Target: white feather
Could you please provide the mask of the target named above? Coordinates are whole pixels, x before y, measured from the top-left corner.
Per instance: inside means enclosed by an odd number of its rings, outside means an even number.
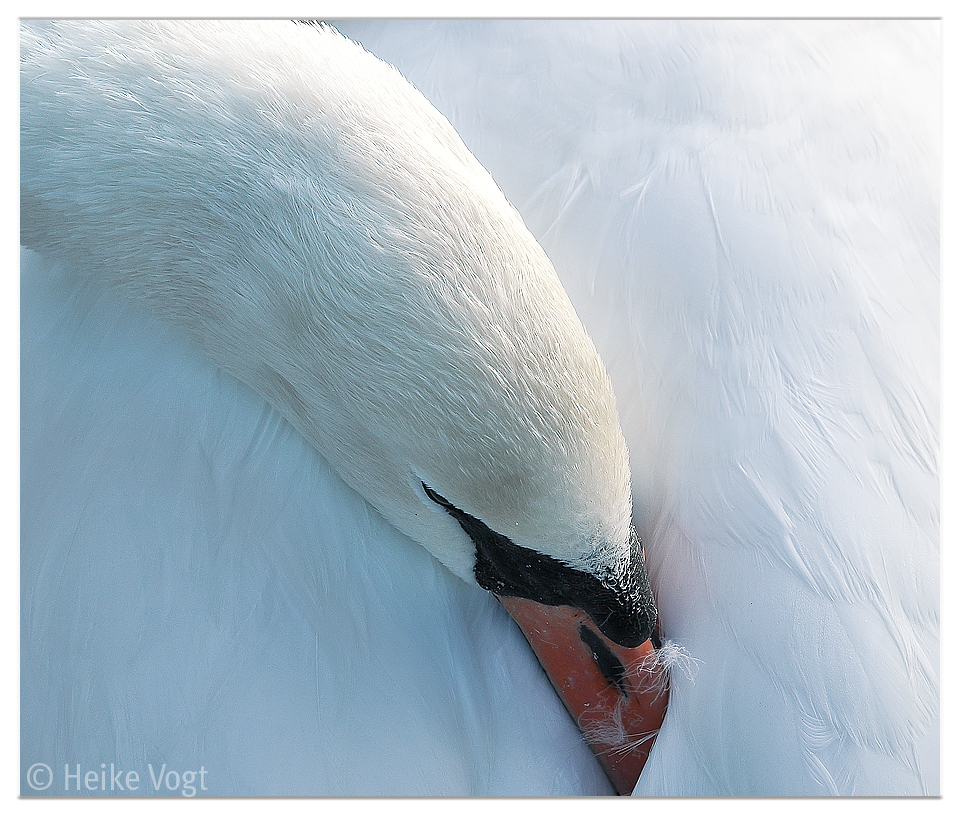
[[[400,67],[454,123],[470,148],[493,173],[548,251],[610,370],[632,459],[636,513],[657,593],[663,628],[701,662],[693,676],[675,672],[671,707],[637,792],[679,794],[931,793],[938,789],[937,719],[938,121],[936,26],[919,23],[654,23],[527,24],[475,27],[361,24],[345,30]],[[461,73],[442,86],[439,79],[455,59]]]
[[[932,794],[938,792],[938,41],[934,23],[355,23],[338,27],[402,71],[453,124],[549,253],[612,378],[632,464],[635,517],[646,545],[665,633],[692,656],[689,672],[674,668],[669,713],[636,792],[674,794]],[[481,592],[456,581],[362,504],[273,412],[207,365],[172,331],[61,276],[45,278],[27,255],[23,291],[24,761],[208,764],[217,792],[595,793],[606,788],[509,624]]]
[[[86,265],[130,297],[143,300],[190,332],[211,359],[270,400],[352,485],[400,529],[422,543],[455,573],[473,583],[474,545],[456,521],[424,494],[423,482],[515,543],[591,571],[629,557],[630,494],[627,458],[609,380],[546,256],[490,178],[445,121],[403,77],[330,29],[315,29],[290,23],[117,22],[24,25],[21,63],[21,236],[26,247]]]

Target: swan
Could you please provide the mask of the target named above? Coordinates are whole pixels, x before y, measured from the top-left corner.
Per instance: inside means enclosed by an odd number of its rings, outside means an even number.
[[[454,574],[497,595],[518,621],[586,734],[621,793],[631,791],[660,718],[647,718],[640,694],[664,700],[659,684],[647,690],[644,678],[656,614],[632,517],[627,454],[608,377],[548,260],[513,208],[442,117],[398,73],[330,29],[296,31],[291,24],[163,23],[159,22],[27,23],[21,37],[21,237],[24,245],[50,258],[91,268],[101,283],[147,304],[194,340],[208,358],[268,400],[393,526],[417,540]],[[605,738],[608,720],[642,751],[634,764],[631,748]],[[559,664],[548,658],[566,631],[572,636]]]
[[[632,460],[634,507],[666,633],[692,655],[688,672],[673,670],[671,705],[637,793],[928,793],[936,791],[936,302],[936,149],[931,133],[925,26],[764,28],[764,24],[508,25],[354,23],[337,28],[401,69],[449,119],[513,201],[548,252],[609,370]],[[180,775],[203,764],[220,792],[606,792],[605,783],[510,624],[486,595],[438,566],[356,496],[304,442],[306,422],[293,410],[285,422],[250,391],[205,365],[197,343],[171,329],[192,315],[156,316],[94,287],[75,268],[126,243],[92,233],[83,253],[48,246],[24,254],[24,762],[166,764]],[[879,89],[872,74],[854,76],[859,127],[837,144],[830,117],[848,110],[850,87],[834,88],[819,59],[850,69],[892,44],[900,79]],[[435,555],[463,578],[463,530],[421,487],[418,511],[437,525]],[[570,71],[552,58],[574,47],[604,80]],[[274,370],[270,397],[299,405],[296,382]],[[220,363],[228,371],[259,351],[235,341]],[[563,93],[545,97],[517,78],[550,76]],[[562,536],[550,535],[555,556],[577,558]],[[137,224],[111,223],[113,239],[137,233]],[[416,494],[418,472],[401,484]],[[157,180],[180,167],[156,167]]]

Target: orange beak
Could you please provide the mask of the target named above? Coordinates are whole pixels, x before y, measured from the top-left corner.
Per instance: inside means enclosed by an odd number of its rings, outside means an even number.
[[[654,648],[649,640],[635,648],[624,648],[605,638],[584,612],[569,606],[550,607],[526,599],[498,596],[500,601],[520,627],[560,697],[619,794],[626,795],[632,793],[665,716],[669,693],[667,673],[658,662]]]

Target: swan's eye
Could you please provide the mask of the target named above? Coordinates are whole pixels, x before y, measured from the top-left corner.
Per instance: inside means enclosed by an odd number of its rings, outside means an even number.
[[[530,550],[517,546],[505,536],[497,533],[479,519],[458,508],[423,482],[421,482],[426,495],[433,501],[445,509],[448,514],[456,520],[474,543],[476,560],[474,570],[475,578],[480,586],[499,595],[533,598],[528,589],[520,590],[515,579],[506,574],[515,571],[519,565],[521,573],[532,566],[533,556],[540,555]],[[517,552],[525,554],[522,558],[525,564],[512,563],[517,559],[509,557]]]
[[[433,490],[423,482],[420,482],[426,495],[433,501],[448,510],[457,510],[454,506],[443,497]]]

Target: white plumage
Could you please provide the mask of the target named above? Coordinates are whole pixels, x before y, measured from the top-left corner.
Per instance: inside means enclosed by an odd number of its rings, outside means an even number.
[[[28,23],[22,33],[21,149],[21,237],[26,246],[87,267],[127,296],[145,302],[193,336],[210,359],[267,398],[367,500],[463,579],[473,583],[474,545],[456,521],[424,494],[423,482],[515,543],[589,570],[629,553],[630,497],[627,458],[609,380],[546,256],[491,179],[436,110],[393,70],[331,30],[286,24],[111,22],[84,24]]]
[[[400,70],[448,117],[544,246],[611,374],[631,459],[635,519],[646,543],[665,635],[683,645],[697,662],[674,670],[671,705],[638,793],[936,793],[937,789],[937,425],[938,43],[929,23],[367,23],[339,26]],[[212,793],[568,793],[605,791],[605,781],[493,599],[455,579],[366,507],[270,408],[205,362],[177,333],[26,253],[23,282],[23,763],[206,766]]]

